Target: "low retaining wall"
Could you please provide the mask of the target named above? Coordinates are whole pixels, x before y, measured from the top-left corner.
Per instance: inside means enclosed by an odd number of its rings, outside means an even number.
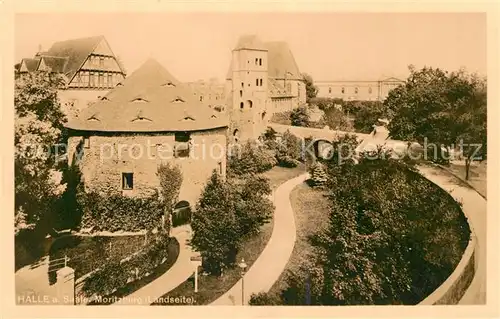
[[[476,272],[478,263],[477,252],[478,251],[477,240],[473,226],[470,222],[470,217],[462,210],[462,211],[466,217],[471,231],[469,242],[464,252],[460,261],[455,269],[449,277],[432,293],[417,305],[451,305],[458,304],[460,300],[464,295],[472,281]],[[443,188],[431,181],[435,185],[443,189]],[[425,179],[425,175],[421,174]],[[445,188],[445,192],[449,193]]]
[[[477,242],[476,237],[471,235],[471,239],[459,263],[453,272],[444,283],[440,285],[437,289],[422,301],[418,305],[449,305],[458,304],[460,300],[465,293],[473,279],[476,271],[476,264],[475,266]]]

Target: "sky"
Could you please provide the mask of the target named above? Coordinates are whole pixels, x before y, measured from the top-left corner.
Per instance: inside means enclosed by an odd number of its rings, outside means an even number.
[[[115,54],[121,58],[129,74],[150,57],[155,58],[180,81],[193,81],[212,78],[224,79],[231,59],[231,51],[236,44],[239,36],[245,34],[256,34],[264,41],[287,41],[301,72],[309,73],[315,81],[340,79],[363,80],[380,78],[386,76],[407,77],[409,65],[438,67],[451,71],[464,67],[469,71],[486,75],[486,13],[313,13],[184,13],[171,13],[86,13],[16,14],[15,19],[15,58],[17,62],[24,57],[33,57],[40,44],[45,51],[56,41],[99,35],[104,35]]]

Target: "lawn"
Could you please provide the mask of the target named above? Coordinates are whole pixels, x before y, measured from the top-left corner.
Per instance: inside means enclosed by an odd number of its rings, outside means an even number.
[[[199,276],[198,285],[199,291],[195,295],[193,277],[187,280],[173,290],[162,296],[162,299],[169,300],[165,297],[192,297],[196,305],[207,305],[214,301],[236,284],[241,277],[240,269],[236,267],[225,271],[222,277],[218,278],[214,276],[206,275]],[[267,244],[271,236],[273,228],[273,219],[267,224],[263,225],[259,234],[248,239],[243,245],[237,255],[237,262],[244,258],[248,268],[255,262]],[[274,191],[281,183],[298,176],[305,172],[305,166],[301,166],[294,168],[275,167],[263,174],[270,180],[271,187]],[[163,304],[159,302],[152,305],[177,305],[173,303]],[[177,304],[181,306],[186,304]]]
[[[96,269],[101,267],[105,264],[107,259],[112,258],[122,259],[140,250],[143,246],[144,240],[144,236],[78,236],[70,235],[55,239],[50,248],[49,255],[51,260],[64,257],[66,255],[69,259],[68,266],[75,270],[75,279],[76,279]]]
[[[308,259],[312,247],[308,241],[308,237],[321,229],[317,225],[327,225],[329,212],[329,202],[324,196],[326,192],[314,189],[307,185],[307,183],[303,183],[294,188],[290,196],[295,219],[297,236],[294,248],[290,259],[287,264],[284,271],[269,292],[277,294],[287,287],[286,280],[287,272],[296,270],[304,261]]]

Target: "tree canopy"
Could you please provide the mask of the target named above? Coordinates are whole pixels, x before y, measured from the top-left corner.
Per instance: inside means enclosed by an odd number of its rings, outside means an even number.
[[[302,75],[306,85],[306,93],[307,101],[317,96],[318,90],[317,86],[314,85],[313,79],[309,74],[303,73]]]
[[[439,148],[460,148],[469,162],[474,159],[485,158],[486,148],[486,79],[466,73],[463,69],[452,73],[436,68],[425,67],[419,71],[410,66],[410,75],[405,83],[390,91],[388,96],[384,103],[390,117],[389,129],[391,138],[418,142],[425,146],[431,144],[435,145]],[[482,145],[479,152],[474,152],[478,147],[472,145]]]

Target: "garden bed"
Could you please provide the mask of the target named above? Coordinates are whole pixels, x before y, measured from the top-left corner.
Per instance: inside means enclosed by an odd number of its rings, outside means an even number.
[[[92,302],[88,305],[109,305],[113,300],[117,300],[121,298],[131,294],[150,283],[168,271],[175,263],[179,255],[179,243],[176,238],[171,237],[169,243],[168,248],[168,253],[167,260],[163,263],[158,266],[152,273],[147,276],[129,283],[124,287],[120,288],[116,291],[110,295],[106,296],[102,298],[102,302]]]
[[[69,258],[68,266],[75,270],[75,279],[80,277],[103,266],[108,259],[122,259],[138,251],[143,247],[144,241],[144,236],[137,235],[135,236],[83,236],[69,235],[55,239],[50,248],[49,255],[51,260],[57,259],[66,256]]]

